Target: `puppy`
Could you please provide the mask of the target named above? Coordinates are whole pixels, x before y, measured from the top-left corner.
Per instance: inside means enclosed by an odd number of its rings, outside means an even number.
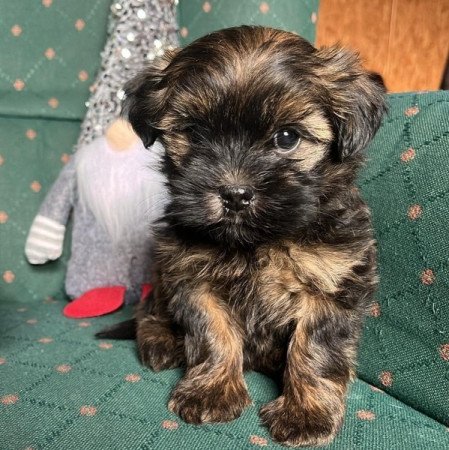
[[[153,297],[138,308],[135,321],[138,350],[143,363],[156,371],[185,365],[187,371],[172,393],[168,407],[189,423],[225,422],[237,418],[251,402],[243,375],[246,369],[282,376],[282,394],[260,409],[260,415],[275,440],[289,446],[327,445],[342,425],[348,384],[354,376],[356,352],[364,315],[376,286],[375,248],[369,212],[353,182],[364,159],[362,151],[378,129],[385,109],[384,87],[379,76],[364,72],[356,55],[338,48],[317,49],[295,34],[268,28],[243,26],[215,32],[165,56],[158,64],[145,70],[128,84],[124,112],[147,147],[159,138],[166,150],[162,163],[171,197],[156,236],[157,279]]]

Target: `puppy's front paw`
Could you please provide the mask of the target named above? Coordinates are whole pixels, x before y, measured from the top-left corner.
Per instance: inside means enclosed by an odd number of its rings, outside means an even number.
[[[245,386],[241,383],[234,384],[232,381],[206,385],[196,384],[189,380],[182,380],[172,393],[168,406],[169,409],[177,414],[186,422],[196,424],[224,422],[228,422],[240,416],[242,412],[251,402]]]
[[[162,335],[158,336],[154,336],[150,339],[140,340],[138,343],[139,355],[142,362],[145,365],[156,371],[175,368],[184,364],[184,350],[182,344],[177,340],[175,336],[167,335]]]
[[[313,411],[308,411],[304,406],[291,404],[286,400],[285,396],[280,396],[279,398],[263,406],[260,411],[260,416],[263,422],[268,428],[273,439],[278,442],[284,445],[293,447],[316,446],[321,446],[329,444],[333,439],[337,433],[341,423],[341,416],[337,413],[334,415],[327,412]]]

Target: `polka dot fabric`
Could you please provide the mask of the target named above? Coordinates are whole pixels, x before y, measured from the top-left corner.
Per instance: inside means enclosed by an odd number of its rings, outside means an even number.
[[[105,42],[107,21],[110,9],[110,0],[22,0],[18,2],[7,2],[2,7],[0,17],[0,99],[0,197],[0,301],[27,297],[32,301],[45,296],[60,293],[68,256],[70,238],[66,239],[63,257],[56,262],[42,266],[29,266],[24,257],[24,244],[29,227],[47,191],[69,158],[79,133],[79,123],[86,111],[85,103],[89,94],[89,82],[97,71],[100,61],[100,52]]]
[[[2,117],[0,112],[0,157],[2,161],[0,165],[0,302],[8,300],[14,301],[21,300],[33,302],[50,295],[61,294],[70,246],[70,232],[66,235],[63,256],[55,262],[41,266],[32,266],[27,263],[24,254],[25,241],[29,228],[46,193],[67,161],[78,136],[80,125],[79,121],[37,119],[14,117]],[[3,321],[0,316],[0,328]]]
[[[170,450],[175,449],[218,450],[252,449],[263,448],[280,450],[284,448],[274,443],[258,418],[258,409],[277,395],[275,384],[263,375],[252,372],[246,374],[246,379],[254,404],[247,409],[240,418],[228,424],[197,426],[186,424],[166,408],[170,392],[181,376],[181,370],[172,370],[155,373],[142,367],[137,359],[133,342],[119,341],[100,343],[93,338],[94,333],[109,324],[128,318],[131,312],[127,309],[113,315],[82,322],[66,319],[60,313],[65,301],[58,298],[41,298],[22,306],[18,303],[0,303],[0,380],[0,447],[10,450],[22,450],[26,448],[76,450],[87,448],[94,450],[121,449],[126,450],[145,449]],[[334,450],[363,449],[424,449],[441,450],[449,448],[449,434],[444,426],[407,406],[380,390],[358,379],[350,388],[346,418],[342,431],[328,448]],[[440,350],[445,355],[447,351],[443,346]],[[79,326],[87,322],[90,326]]]
[[[312,42],[315,40],[315,27],[317,19],[318,5],[318,0],[201,0],[179,0],[178,13],[180,43],[184,46],[202,35],[218,29],[245,24],[269,26],[295,32]]]
[[[84,103],[89,95],[90,74],[95,74],[99,66],[99,54],[105,44],[107,19],[111,0],[42,0],[21,0],[2,3],[0,22],[0,96],[3,100],[0,107],[2,115],[82,119],[86,110]]]
[[[369,159],[359,183],[365,198],[371,208],[378,246],[380,286],[366,323],[359,359],[359,376],[415,408],[449,426],[449,303],[448,299],[449,285],[449,92],[440,92],[390,95],[390,112],[368,151]]]

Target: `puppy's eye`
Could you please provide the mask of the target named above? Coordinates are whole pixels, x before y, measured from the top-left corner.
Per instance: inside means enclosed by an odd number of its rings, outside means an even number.
[[[301,141],[299,133],[293,128],[285,128],[276,132],[273,137],[273,142],[276,149],[283,151],[291,151],[297,148]]]

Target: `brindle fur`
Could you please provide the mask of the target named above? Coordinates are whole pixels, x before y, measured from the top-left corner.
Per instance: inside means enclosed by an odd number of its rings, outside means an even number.
[[[172,393],[168,407],[190,423],[222,422],[237,418],[250,401],[242,372],[250,368],[282,377],[282,396],[260,409],[261,417],[275,440],[290,446],[322,445],[331,441],[342,424],[348,383],[354,375],[357,344],[365,311],[376,286],[375,251],[369,212],[353,183],[364,158],[361,153],[379,126],[385,107],[383,86],[379,77],[364,71],[355,55],[339,48],[317,50],[297,35],[267,28],[241,27],[215,32],[170,55],[156,67],[147,69],[128,85],[125,110],[135,130],[148,145],[159,137],[167,150],[161,167],[167,176],[171,198],[163,222],[156,231],[156,276],[154,298],[139,307],[137,314],[137,343],[142,362],[157,371],[185,364],[187,372]],[[220,184],[249,183],[256,191],[256,202],[238,217],[226,217],[216,194]],[[304,140],[294,155],[283,156],[272,149],[272,133],[286,125],[296,125]]]

